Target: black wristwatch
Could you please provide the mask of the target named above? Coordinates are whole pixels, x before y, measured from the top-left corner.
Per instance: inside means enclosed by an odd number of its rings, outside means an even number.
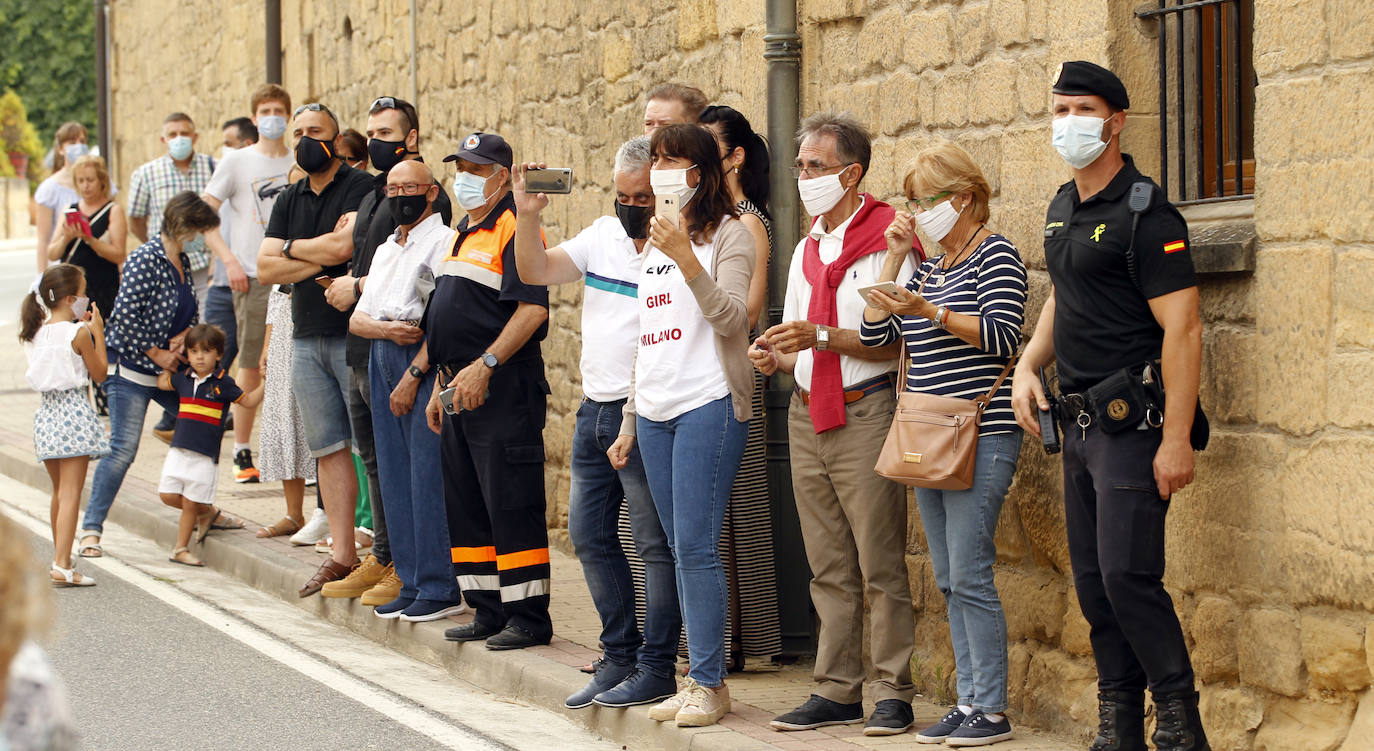
[[[295,260],[290,251],[291,243],[292,245],[293,240],[289,239],[285,241],[282,250],[282,256],[286,258],[291,260]]]
[[[425,374],[426,373],[416,366],[412,364],[408,369],[409,374],[418,380],[422,380]]]
[[[498,358],[493,354],[488,352],[482,354],[480,359],[482,363],[490,369],[494,369],[498,366],[499,362]]]

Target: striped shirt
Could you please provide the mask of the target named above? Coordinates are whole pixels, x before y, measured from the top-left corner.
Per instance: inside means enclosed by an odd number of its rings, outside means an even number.
[[[916,291],[925,275],[934,269],[920,294],[935,306],[944,305],[950,312],[977,317],[980,324],[980,345],[972,346],[950,332],[936,328],[931,320],[917,316],[891,317],[878,323],[864,321],[860,332],[862,342],[868,346],[884,346],[902,337],[911,360],[906,386],[909,391],[971,399],[987,392],[1020,344],[1027,288],[1026,270],[1016,248],[1005,238],[995,233],[984,240],[971,256],[946,272],[937,268],[942,256],[921,263],[906,288]],[[1018,429],[1011,406],[1011,377],[1006,378],[983,415],[980,434],[1008,433]]]

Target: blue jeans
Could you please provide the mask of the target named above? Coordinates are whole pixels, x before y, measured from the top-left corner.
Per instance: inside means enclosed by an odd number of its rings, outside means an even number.
[[[204,321],[222,329],[227,334],[225,350],[220,362],[220,367],[226,369],[230,367],[238,353],[237,332],[237,322],[234,306],[234,296],[230,287],[211,285],[206,294]],[[245,367],[257,368],[257,362],[245,364]]]
[[[426,423],[425,409],[433,389],[437,370],[431,367],[418,386],[414,405],[408,414],[397,417],[390,408],[390,394],[406,372],[421,345],[401,346],[386,340],[372,341],[369,365],[370,393],[375,397],[371,417],[379,480],[381,485],[391,556],[402,583],[401,598],[454,602],[462,600],[451,558],[447,519],[443,500],[439,437]]]
[[[1023,431],[1016,428],[1015,432],[980,436],[972,488],[958,491],[915,488],[916,497],[930,553],[935,583],[946,599],[951,637],[956,663],[958,703],[984,712],[997,713],[1007,709],[1008,664],[1005,617],[994,582],[993,565],[996,557],[995,532],[1000,512],[1017,466]]]
[[[728,592],[718,548],[727,502],[747,440],[748,423],[736,421],[730,395],[663,422],[650,421],[640,415],[637,420],[638,442],[655,504],[675,560],[679,602],[686,627],[690,664],[690,677],[705,686],[715,688],[724,683],[727,655],[723,644]]]
[[[175,391],[165,391],[131,382],[117,372],[102,384],[106,397],[111,429],[110,453],[98,461],[94,474],[90,496],[81,529],[101,532],[110,508],[137,453],[149,401],[154,401],[173,414],[179,409],[179,401]]]
[[[325,337],[297,337],[293,343],[292,376],[293,391],[301,410],[302,425],[312,456],[318,459],[351,447],[352,429],[348,408],[350,372],[346,362],[346,337],[341,335]]]
[[[606,452],[618,436],[625,400],[599,402],[584,398],[578,408],[571,450],[571,482],[568,530],[603,627],[600,638],[606,660],[616,665],[635,665],[661,676],[671,676],[681,625],[675,570],[668,540],[655,508],[639,449],[632,449],[627,466],[618,471],[611,467]],[[629,566],[618,536],[618,520],[622,499],[627,503],[635,547],[645,566],[646,585],[644,635],[640,635],[635,618],[635,594]]]

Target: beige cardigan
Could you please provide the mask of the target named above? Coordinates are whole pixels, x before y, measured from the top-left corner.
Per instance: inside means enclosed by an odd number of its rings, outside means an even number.
[[[747,310],[747,295],[756,263],[754,240],[748,229],[737,218],[727,218],[718,227],[712,241],[715,246],[712,266],[708,273],[701,273],[687,283],[704,317],[714,330],[716,355],[722,366],[731,395],[736,421],[744,422],[752,418],[753,368],[748,356],[750,327]],[[621,435],[636,436],[635,386],[634,371],[632,367],[630,392],[622,412]]]

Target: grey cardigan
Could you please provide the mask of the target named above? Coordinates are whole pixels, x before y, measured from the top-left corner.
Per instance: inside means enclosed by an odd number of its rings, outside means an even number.
[[[753,368],[748,358],[750,328],[747,310],[747,295],[756,263],[753,235],[737,218],[726,218],[717,229],[713,238],[715,249],[711,268],[687,283],[704,317],[714,330],[716,355],[723,369],[730,392],[736,421],[745,422],[752,418]],[[635,381],[632,367],[630,392],[622,412],[621,435],[636,436]]]

